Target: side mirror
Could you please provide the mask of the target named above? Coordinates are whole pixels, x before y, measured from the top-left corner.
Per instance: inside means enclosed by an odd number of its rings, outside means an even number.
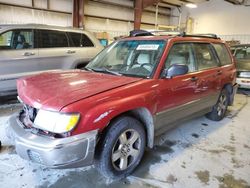
[[[163,77],[167,78],[171,78],[175,76],[187,74],[189,70],[188,66],[184,64],[175,64],[171,65],[168,69],[164,70]]]

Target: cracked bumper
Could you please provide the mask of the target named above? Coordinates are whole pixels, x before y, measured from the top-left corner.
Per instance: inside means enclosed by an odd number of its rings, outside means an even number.
[[[14,142],[16,149],[17,154],[24,159],[39,163],[48,167],[53,168],[69,168],[85,166],[91,165],[93,162],[95,148],[96,142],[97,130],[92,131],[85,133],[65,138],[50,138],[34,134],[24,129],[16,114],[9,119],[9,126],[7,132],[9,138]]]

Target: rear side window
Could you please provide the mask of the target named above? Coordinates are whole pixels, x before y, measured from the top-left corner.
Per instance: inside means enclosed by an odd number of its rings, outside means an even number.
[[[190,43],[176,43],[178,44],[174,44],[170,50],[168,57],[165,63],[165,68],[167,68],[174,64],[184,64],[188,66],[189,70],[189,72],[193,72],[196,70],[194,56],[192,47]]]
[[[65,32],[49,30],[40,30],[40,47],[45,48],[63,47],[68,47],[68,40]]]
[[[214,47],[219,58],[220,62],[222,66],[227,65],[232,63],[230,56],[227,49],[226,48],[224,44],[213,44]]]
[[[72,42],[71,46],[76,47],[93,47],[94,45],[90,39],[84,34],[71,32],[67,34],[69,35],[71,39],[71,44]]]
[[[82,46],[87,47],[93,47],[94,45],[90,39],[84,34],[82,34]]]
[[[210,44],[204,43],[194,43],[194,48],[196,55],[198,70],[202,70],[211,68],[216,67],[218,67],[218,63],[214,55]]]

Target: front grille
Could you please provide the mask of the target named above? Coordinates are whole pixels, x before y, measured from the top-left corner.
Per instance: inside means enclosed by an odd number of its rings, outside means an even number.
[[[19,119],[26,128],[32,128],[33,126],[34,121],[37,114],[37,109],[25,104],[24,103],[23,108],[20,113],[19,115]]]
[[[35,118],[37,114],[37,109],[27,105],[24,105],[24,110],[26,114],[26,116],[29,116],[27,117],[31,120],[30,121],[34,122]]]

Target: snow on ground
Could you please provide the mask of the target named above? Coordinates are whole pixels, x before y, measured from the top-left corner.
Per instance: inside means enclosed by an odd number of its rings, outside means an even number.
[[[15,187],[17,188],[22,187],[88,187],[138,187],[154,187],[175,188],[190,187],[194,188],[203,187],[250,187],[250,125],[249,127],[250,117],[249,112],[250,110],[249,97],[242,95],[237,95],[235,105],[230,108],[226,118],[219,122],[214,122],[202,117],[191,120],[167,132],[156,139],[157,145],[151,150],[147,150],[140,165],[133,174],[124,180],[113,182],[107,180],[100,176],[92,166],[83,168],[62,170],[48,169],[22,159],[17,156],[13,148],[10,144],[5,135],[5,127],[7,123],[9,115],[18,109],[10,110],[0,108],[0,139],[3,143],[3,147],[0,153],[0,188]]]

